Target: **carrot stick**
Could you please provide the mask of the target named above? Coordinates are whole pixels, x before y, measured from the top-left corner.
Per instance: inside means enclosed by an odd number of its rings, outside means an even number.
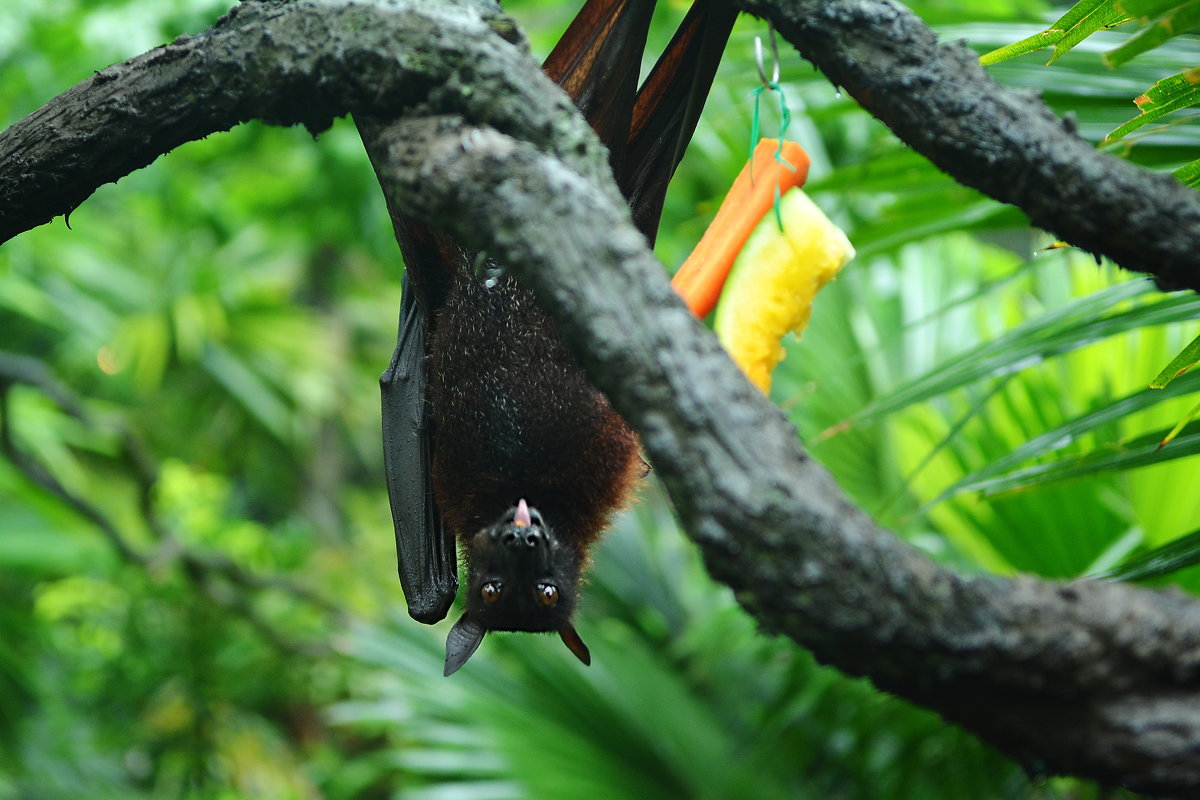
[[[695,248],[672,279],[672,285],[697,317],[704,318],[715,308],[722,288],[735,259],[751,233],[762,218],[774,205],[777,188],[780,196],[789,189],[804,184],[810,160],[799,143],[784,141],[781,156],[794,170],[776,160],[775,155],[780,146],[777,139],[761,139],[755,148],[753,157],[740,172],[723,201],[714,219]]]

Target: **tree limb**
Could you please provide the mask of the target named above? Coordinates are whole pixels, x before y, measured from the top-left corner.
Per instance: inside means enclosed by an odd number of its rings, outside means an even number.
[[[286,4],[245,3],[211,29],[102,70],[0,134],[0,242],[77,207],[99,186],[118,179],[178,145],[251,119],[323,130],[334,117],[353,111],[456,113],[563,154],[569,162],[578,154],[591,161],[584,174],[604,169],[560,94],[556,103],[525,105],[527,86],[511,79],[522,56],[516,29],[485,0],[460,0],[435,4],[393,0],[376,5],[301,0]],[[941,43],[915,15],[891,0],[731,0],[745,10],[768,18],[799,51],[907,143],[957,180],[1024,211],[1035,224],[1088,251],[1109,257],[1124,268],[1152,274],[1162,289],[1200,288],[1194,244],[1200,240],[1200,196],[1168,175],[1151,173],[1094,149],[1028,91],[1009,90],[994,83],[966,47]]]
[[[620,200],[598,143],[497,17],[465,2],[433,4],[399,0],[383,7],[299,1],[286,6],[246,5],[209,34],[177,43],[102,72],[0,137],[0,239],[76,205],[99,184],[150,160],[162,149],[252,116],[319,127],[333,114],[353,109],[401,121],[379,126],[370,150],[390,203],[490,252],[540,294],[593,379],[641,434],[688,533],[700,544],[710,569],[769,630],[786,634],[827,662],[938,711],[1031,766],[1179,796],[1200,794],[1200,605],[1193,598],[1095,582],[1070,584],[957,576],[906,547],[850,504],[825,470],[807,456],[783,415],[754,390],[674,296]],[[866,104],[890,113],[859,69],[896,70],[895,91],[933,90],[906,15],[888,2],[746,3],[776,17],[780,28]],[[973,143],[989,112],[996,137],[1008,123],[1026,127],[1027,99],[1017,120],[1006,100],[976,97],[952,116],[973,124],[937,126],[931,141],[971,168],[1020,169],[1017,189],[1056,192],[1033,179],[1042,153],[1005,138]],[[1084,197],[1084,179],[1108,181],[1108,158],[1072,141],[1045,113],[1035,128],[1056,131],[1043,145],[1055,164],[1077,151],[1079,183],[1046,207]],[[849,27],[874,14],[861,51],[816,31],[800,10]],[[1114,172],[1153,187],[1137,195],[1147,202],[1173,195],[1157,180],[1123,167]],[[1077,239],[1078,243],[1146,267],[1117,242]],[[929,70],[967,69],[960,52],[943,48]],[[1197,201],[1188,193],[1165,218],[1191,225]],[[57,133],[43,150],[32,134],[51,120]],[[1119,210],[1104,225],[1137,241]],[[1071,238],[1069,207],[1063,221],[1038,221]],[[1159,272],[1170,281],[1189,277],[1175,267]],[[66,108],[86,114],[87,124],[76,124]],[[97,170],[97,153],[117,160]],[[182,106],[159,95],[185,93]],[[895,65],[868,60],[888,52]],[[117,142],[90,134],[98,126]]]
[[[487,0],[451,0],[436,3],[396,0],[375,5],[342,0],[303,0],[285,4],[247,3],[236,7],[209,31],[195,37],[179,36],[173,43],[99,71],[0,133],[0,242],[75,209],[96,189],[146,165],[177,146],[252,119],[274,124],[304,124],[314,135],[328,127],[336,116],[384,108],[390,113],[470,112],[472,118],[561,154],[585,174],[598,175],[608,171],[607,160],[568,99],[556,90],[547,103],[543,85],[515,79],[528,71],[529,53],[505,40],[520,34]]]
[[[376,165],[391,200],[401,211],[432,220],[470,245],[482,247],[531,285],[560,321],[574,350],[597,383],[641,435],[689,536],[701,545],[710,572],[733,588],[739,601],[770,631],[784,633],[828,663],[941,713],[1027,764],[1147,791],[1177,794],[1200,792],[1200,603],[1189,597],[1100,582],[1061,584],[1026,578],[963,577],[939,567],[880,528],[846,499],[827,472],[803,451],[790,424],[743,376],[677,299],[621,207],[553,157],[496,132],[442,118],[399,122],[378,138]]]
[[[1073,123],[1057,118],[1041,101],[1040,92],[1002,88],[989,77],[973,51],[963,45],[942,43],[916,15],[893,0],[733,0],[740,8],[771,20],[781,34],[838,86],[889,127],[903,141],[961,183],[1021,209],[1034,224],[1091,253],[1106,256],[1126,269],[1152,274],[1161,289],[1200,289],[1200,260],[1195,256],[1200,235],[1200,194],[1166,174],[1155,174],[1102,152],[1075,134]]]

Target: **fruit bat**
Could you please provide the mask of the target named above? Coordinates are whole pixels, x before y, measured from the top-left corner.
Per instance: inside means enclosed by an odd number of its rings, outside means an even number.
[[[588,380],[567,349],[557,326],[538,306],[532,294],[497,267],[445,235],[402,215],[392,214],[405,265],[397,346],[381,381],[384,455],[401,581],[411,617],[430,625],[445,617],[458,588],[455,538],[463,544],[467,580],[466,609],[447,639],[445,675],[455,672],[475,651],[488,631],[556,631],[581,662],[590,663],[590,654],[571,621],[590,548],[645,471],[636,435]],[[639,229],[653,243],[668,183],[693,132],[737,12],[714,0],[697,0],[640,90],[638,76],[654,0],[588,0],[546,61],[543,70],[568,93],[609,149],[611,166]]]

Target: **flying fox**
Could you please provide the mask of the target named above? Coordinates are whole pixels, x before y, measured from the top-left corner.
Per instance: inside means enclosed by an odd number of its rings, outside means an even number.
[[[635,433],[593,385],[567,349],[558,326],[539,306],[531,291],[448,236],[410,218],[394,214],[394,223],[405,263],[398,343],[381,381],[385,463],[401,581],[411,617],[429,625],[444,619],[458,591],[457,540],[463,552],[467,587],[465,611],[451,629],[446,646],[445,675],[451,675],[471,657],[489,631],[554,631],[585,665],[591,655],[572,622],[589,553],[617,510],[625,506],[646,469]],[[644,83],[637,83],[654,0],[588,0],[546,61],[542,69],[570,96],[608,149],[613,172],[638,228],[653,245],[668,183],[694,131],[737,12],[716,0],[696,0]]]

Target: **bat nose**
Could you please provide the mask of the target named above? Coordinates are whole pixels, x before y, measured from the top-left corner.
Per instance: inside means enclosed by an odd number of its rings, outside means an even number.
[[[509,528],[502,535],[501,540],[504,545],[514,549],[526,548],[533,549],[546,544],[546,535],[538,527],[522,527],[520,528]]]

